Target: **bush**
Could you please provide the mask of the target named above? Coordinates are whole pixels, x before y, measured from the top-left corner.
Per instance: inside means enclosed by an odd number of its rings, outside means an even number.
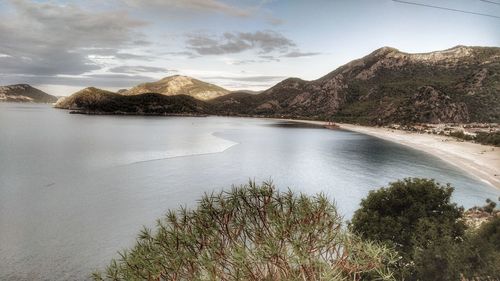
[[[461,131],[450,132],[450,136],[468,141],[474,141],[481,144],[487,145],[500,146],[500,131],[494,132],[478,132],[475,137],[467,134],[465,134]]]
[[[500,131],[496,131],[498,132],[485,133],[487,132],[481,132],[477,133],[476,138],[475,137],[476,142],[483,144],[488,145],[500,146]]]
[[[155,232],[145,228],[140,235],[135,246],[132,250],[121,253],[121,259],[112,261],[105,272],[97,272],[92,276],[97,280],[296,280],[360,280],[364,278],[368,280],[393,280],[391,267],[396,261],[395,252],[374,242],[366,242],[348,232],[342,225],[342,220],[333,204],[322,195],[311,197],[304,195],[295,195],[290,191],[283,193],[278,192],[272,184],[264,183],[260,187],[251,182],[248,186],[233,187],[231,191],[204,196],[195,210],[182,209],[176,212],[170,211],[166,217],[159,220]]]
[[[469,141],[475,140],[475,137],[471,135],[465,133],[461,131],[454,131],[449,133],[449,135],[453,137]]]
[[[443,186],[431,180],[407,178],[401,181],[390,183],[389,187],[370,192],[366,199],[362,200],[360,209],[355,212],[350,226],[351,230],[360,235],[362,238],[384,243],[389,246],[394,247],[403,258],[399,267],[401,278],[413,279],[422,278],[422,276],[434,276],[434,280],[448,280],[447,276],[453,275],[452,261],[448,258],[453,255],[452,251],[454,244],[460,242],[464,234],[465,226],[460,219],[464,210],[449,201],[454,189],[449,185]]]
[[[464,277],[470,280],[500,280],[500,217],[497,215],[488,222],[483,224],[479,229],[468,233],[465,245],[458,250],[459,256],[457,263],[461,265]]]
[[[487,204],[483,207],[484,211],[485,211],[491,214],[492,213],[493,213],[497,205],[495,202],[488,198],[487,200],[486,198],[486,202]]]

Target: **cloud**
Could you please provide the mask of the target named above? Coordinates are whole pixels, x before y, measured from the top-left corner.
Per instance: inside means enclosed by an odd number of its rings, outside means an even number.
[[[136,44],[143,45],[146,41],[140,38],[144,35],[136,30],[145,25],[145,22],[133,19],[126,13],[113,11],[105,12],[100,12],[85,10],[73,4],[57,4],[53,2],[38,2],[27,0],[11,0],[7,2],[11,7],[12,14],[0,13],[1,18],[0,25],[0,53],[10,56],[0,58],[0,73],[5,74],[43,75],[69,74],[74,75],[83,73],[101,68],[96,62],[89,58],[89,52],[92,48],[101,49],[107,49],[111,53],[118,54],[120,49],[124,49],[135,46]]]
[[[308,52],[292,51],[282,56],[282,57],[293,58],[302,57],[306,57],[319,55],[322,53],[316,52]]]
[[[267,22],[272,25],[276,26],[281,25],[285,23],[285,20],[278,18],[269,16],[267,17],[266,18],[266,22]]]
[[[275,57],[271,55],[262,55],[258,56],[261,59],[246,59],[242,60],[234,59],[226,59],[226,64],[233,65],[242,65],[259,63],[278,62],[280,62],[280,59]]]
[[[150,42],[146,40],[136,40],[132,42],[134,45],[141,46],[147,46],[151,45],[151,42]]]
[[[90,74],[88,75],[62,76],[38,75],[6,76],[0,75],[0,84],[6,85],[10,84],[27,83],[33,85],[49,84],[52,85],[67,85],[85,87],[91,86],[100,87],[121,87],[126,88],[134,86],[141,83],[155,81],[156,79],[148,76],[140,75],[112,74]]]
[[[255,63],[259,63],[261,61],[255,60],[226,60],[226,64],[231,65],[243,65]]]
[[[132,86],[141,83],[149,81],[156,80],[153,78],[148,76],[140,75],[128,75],[122,74],[110,73],[108,74],[95,74],[85,75],[85,78],[92,81],[92,85],[109,86],[114,86],[118,87],[125,86]]]
[[[164,55],[178,57],[196,58],[200,57],[200,56],[190,51],[176,51],[172,52],[162,52],[158,54],[160,55]]]
[[[232,82],[218,84],[220,86],[233,91],[243,91],[248,90],[255,91],[255,93],[258,93],[267,89],[271,87],[274,84],[264,83],[251,83],[253,84],[247,83],[242,83],[231,81]]]
[[[171,11],[173,9],[179,9],[191,11],[202,12],[217,13],[237,17],[247,17],[252,15],[259,9],[261,5],[249,7],[240,7],[232,5],[216,0],[150,0],[146,1],[140,0],[122,0],[127,4],[135,8],[164,9],[167,11]]]
[[[161,73],[174,72],[178,72],[175,70],[170,70],[165,68],[149,66],[135,66],[124,65],[120,66],[114,67],[108,70],[111,72],[116,73],[126,73],[130,74],[145,73]]]
[[[122,2],[135,9],[145,9],[158,12],[162,14],[176,12],[176,10],[181,10],[189,12],[206,13],[220,14],[240,18],[258,18],[262,19],[269,24],[275,26],[283,24],[285,21],[276,17],[269,11],[264,9],[264,5],[271,1],[261,0],[258,4],[250,6],[240,6],[229,4],[223,1],[217,0],[151,0],[147,1],[139,0],[122,0]]]
[[[258,57],[266,61],[267,62],[272,61],[279,62],[280,60],[280,59],[275,57],[271,55],[261,55]]]
[[[154,59],[156,57],[149,55],[145,55],[135,54],[117,51],[113,56],[114,58],[126,60],[132,59],[137,60],[150,61]]]
[[[255,50],[262,54],[266,54],[275,51],[286,52],[290,47],[294,47],[295,43],[278,32],[267,30],[266,31],[246,32],[227,32],[215,37],[204,34],[188,34],[186,42],[188,48],[194,51],[200,55],[214,55],[238,53],[249,50]]]
[[[211,76],[209,77],[204,77],[205,79],[220,80],[242,81],[247,82],[269,82],[280,81],[286,78],[285,76],[243,76],[239,77],[227,76]]]
[[[141,54],[125,52],[121,50],[114,48],[96,48],[93,47],[89,48],[82,48],[78,49],[78,53],[85,55],[92,60],[109,59],[131,60],[135,60],[150,61],[155,59],[155,56],[148,54]]]
[[[0,73],[7,74],[18,74],[41,75],[70,74],[80,74],[85,72],[99,69],[100,67],[81,54],[72,53],[61,48],[49,50],[28,50],[20,48],[18,51],[12,51],[9,57],[0,58]]]
[[[201,80],[210,82],[228,89],[235,90],[247,89],[248,90],[261,90],[266,89],[272,86],[286,78],[286,76],[275,76],[257,75],[253,75],[229,74],[231,73],[224,74],[222,73],[218,75],[195,75]]]
[[[164,1],[160,0],[156,0],[156,2],[167,3],[175,6],[180,7],[204,11],[216,12],[238,17],[247,17],[253,12],[254,8],[245,7],[247,8],[241,8],[224,3],[220,1],[212,0],[170,0]]]

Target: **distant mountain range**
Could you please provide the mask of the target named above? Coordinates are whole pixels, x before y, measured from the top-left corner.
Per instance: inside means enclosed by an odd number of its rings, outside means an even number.
[[[48,94],[27,84],[15,84],[17,85],[0,86],[0,102],[19,102],[42,103],[52,103],[56,102],[58,98],[54,96]]]
[[[306,81],[296,78],[289,78],[258,94],[254,94],[243,91],[231,92],[217,86],[184,76],[174,76],[165,78],[157,82],[141,84],[127,91],[120,91],[120,95],[92,88],[76,93],[69,100],[58,103],[57,107],[96,113],[140,114],[145,111],[152,115],[158,110],[158,114],[181,113],[185,109],[187,114],[212,114],[236,116],[251,116],[301,118],[368,124],[465,122],[500,122],[500,47],[476,47],[458,46],[447,50],[420,54],[408,54],[389,47],[381,48],[362,58],[351,62],[316,80]],[[169,99],[157,98],[157,95],[145,95],[142,102],[140,97],[149,92],[170,96],[181,94],[179,99]],[[129,101],[131,96],[136,96],[134,102]]]

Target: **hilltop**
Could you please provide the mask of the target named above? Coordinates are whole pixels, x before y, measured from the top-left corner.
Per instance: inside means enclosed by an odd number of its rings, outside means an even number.
[[[252,95],[241,93],[232,93],[210,101],[217,113],[229,115],[250,115],[278,117],[316,119],[379,125],[391,123],[493,122],[500,122],[500,48],[492,47],[474,47],[459,46],[446,50],[420,54],[408,54],[391,47],[383,47],[362,58],[349,63],[316,80],[306,81],[296,78],[288,78],[260,94]]]
[[[218,86],[208,83],[187,76],[175,75],[174,76],[166,77],[158,81],[154,82],[140,84],[126,91],[120,93],[124,95],[134,95],[146,93],[156,93],[168,96],[177,95],[181,94],[190,96],[200,100],[208,100],[228,94],[230,91]]]
[[[0,86],[0,102],[18,102],[41,103],[53,103],[57,101],[57,97],[48,94],[42,91],[27,84],[15,84],[17,85]]]
[[[97,114],[155,115],[201,115],[206,113],[205,104],[201,101],[189,96],[185,95],[167,96],[156,93],[148,93],[126,96],[107,91],[93,87],[89,87],[77,92],[70,96],[59,100],[54,107],[73,110],[74,113]]]

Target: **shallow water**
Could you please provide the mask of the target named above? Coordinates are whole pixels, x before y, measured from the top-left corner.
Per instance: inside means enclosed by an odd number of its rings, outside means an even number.
[[[136,236],[142,225],[150,225],[168,209],[184,205],[191,206],[205,192],[227,188],[234,184],[245,184],[250,178],[259,181],[272,179],[278,187],[312,194],[323,192],[336,201],[341,212],[349,218],[368,191],[383,186],[396,179],[407,177],[430,177],[444,183],[451,183],[455,188],[454,201],[467,207],[483,203],[486,198],[497,198],[500,192],[450,165],[428,154],[369,136],[342,130],[328,130],[311,126],[289,126],[280,121],[257,119],[210,117],[141,117],[72,115],[45,105],[0,104],[0,280],[34,279],[39,280],[85,280],[93,270],[107,264],[117,251],[133,245]]]

